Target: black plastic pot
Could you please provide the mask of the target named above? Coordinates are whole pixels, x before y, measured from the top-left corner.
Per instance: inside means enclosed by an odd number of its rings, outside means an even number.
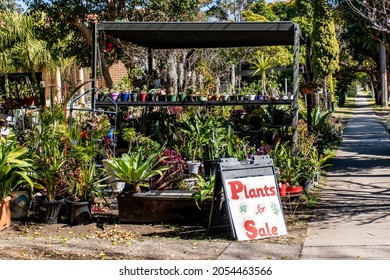
[[[92,221],[91,208],[91,202],[87,201],[66,201],[69,206],[69,223],[72,225],[81,225],[90,224]]]
[[[219,160],[204,160],[203,163],[204,170],[205,176],[212,176],[216,174],[217,167],[218,161]]]
[[[39,217],[41,222],[49,224],[56,224],[58,221],[59,214],[62,206],[64,203],[64,198],[57,199],[50,201],[45,200],[47,199],[41,198],[43,199],[38,199],[39,211]]]

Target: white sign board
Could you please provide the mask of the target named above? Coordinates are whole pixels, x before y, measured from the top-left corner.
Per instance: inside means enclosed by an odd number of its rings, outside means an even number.
[[[225,179],[224,182],[228,207],[231,219],[237,239],[242,240],[260,239],[277,236],[286,235],[287,231],[275,181],[275,177],[270,174],[265,176],[252,177],[229,179]]]

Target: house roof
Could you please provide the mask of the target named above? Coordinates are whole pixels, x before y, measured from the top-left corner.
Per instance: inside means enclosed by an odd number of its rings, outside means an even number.
[[[213,48],[236,47],[261,46],[286,45],[294,45],[294,38],[296,31],[300,36],[299,26],[291,22],[101,22],[96,25],[97,31],[104,31],[106,34],[137,45],[154,49],[193,48]]]

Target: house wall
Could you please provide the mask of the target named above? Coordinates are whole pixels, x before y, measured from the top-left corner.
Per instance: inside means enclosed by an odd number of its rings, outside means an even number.
[[[45,84],[45,96],[46,106],[51,106],[51,100],[53,100],[54,104],[62,101],[63,96],[65,92],[64,83],[62,78],[60,89],[59,83],[56,79],[55,75],[51,75],[47,72],[42,72],[42,79]],[[114,83],[118,83],[121,79],[121,78],[127,74],[127,70],[124,64],[120,61],[119,61],[111,66],[109,71],[111,76]],[[75,73],[71,73],[67,78],[67,80],[75,84],[80,84],[81,82],[80,77]],[[84,82],[91,79],[91,68],[84,68],[83,75]],[[96,87],[102,89],[106,89],[106,84],[102,78],[98,78],[96,82]],[[87,83],[84,87],[84,92],[91,90],[91,83]],[[90,96],[86,95],[82,102],[90,102]],[[61,93],[58,91],[61,90]]]

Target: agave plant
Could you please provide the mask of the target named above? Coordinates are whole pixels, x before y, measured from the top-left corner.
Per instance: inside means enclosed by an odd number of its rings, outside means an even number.
[[[169,169],[169,166],[160,166],[158,162],[166,157],[160,157],[161,152],[160,150],[145,157],[144,157],[142,149],[139,149],[136,153],[132,153],[128,154],[126,153],[122,154],[121,158],[113,158],[112,161],[108,161],[108,166],[107,173],[118,178],[128,184],[123,191],[126,192],[140,192],[142,187],[149,188],[150,184],[149,180],[156,176],[162,176],[165,170]]]
[[[27,147],[20,147],[13,140],[0,139],[0,201],[8,196],[18,187],[24,184],[28,184],[29,186],[33,187],[33,183],[30,177],[31,173],[29,169],[31,166],[31,162],[27,159],[24,158],[27,151]]]

